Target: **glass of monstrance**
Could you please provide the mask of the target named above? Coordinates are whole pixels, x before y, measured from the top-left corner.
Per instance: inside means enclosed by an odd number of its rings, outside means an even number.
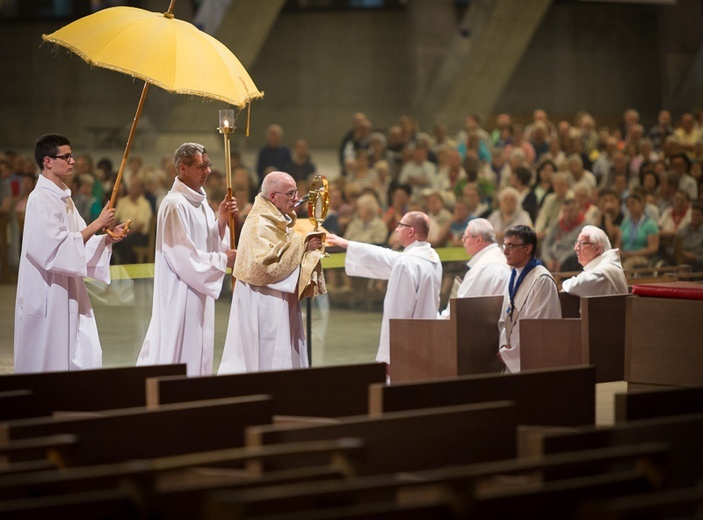
[[[308,197],[308,218],[314,226],[313,233],[322,233],[322,239],[324,243],[325,234],[321,229],[321,225],[325,220],[328,214],[330,199],[328,181],[326,177],[321,175],[315,175],[312,181]]]

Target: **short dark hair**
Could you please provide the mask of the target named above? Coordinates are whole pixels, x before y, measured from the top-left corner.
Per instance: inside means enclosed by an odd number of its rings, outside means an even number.
[[[531,183],[532,178],[532,174],[530,170],[523,166],[518,166],[515,170],[516,177],[522,185],[529,186]]]
[[[34,159],[40,170],[43,170],[43,166],[44,158],[56,155],[60,146],[70,146],[70,141],[64,136],[57,134],[44,134],[36,140],[34,148]]]
[[[523,244],[532,246],[531,251],[531,255],[534,256],[535,254],[537,243],[537,235],[532,227],[525,225],[516,225],[508,228],[504,234],[504,238],[513,236],[518,238]]]
[[[680,153],[676,153],[671,156],[669,162],[669,167],[675,158],[680,158],[684,161],[685,165],[685,171],[687,174],[690,170],[691,165],[691,161],[687,154],[682,152],[678,152]]]
[[[618,200],[622,200],[619,194],[614,190],[610,188],[604,188],[599,191],[598,195],[599,197],[603,197],[607,195],[610,195],[614,197]]]

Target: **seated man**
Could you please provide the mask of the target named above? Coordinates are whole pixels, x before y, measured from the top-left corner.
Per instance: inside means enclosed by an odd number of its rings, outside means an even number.
[[[621,263],[618,249],[612,248],[610,241],[604,231],[598,227],[587,225],[582,229],[574,246],[579,263],[583,266],[584,271],[578,275],[562,282],[562,291],[581,297],[586,296],[624,294],[628,293],[627,281]]]
[[[483,296],[502,295],[509,281],[510,273],[504,254],[496,242],[495,232],[492,225],[485,219],[480,218],[469,221],[463,235],[463,241],[464,247],[471,258],[467,264],[467,271],[456,291],[456,298],[462,298],[476,296]],[[450,309],[448,304],[445,310],[441,312],[441,317],[448,318],[450,314]]]

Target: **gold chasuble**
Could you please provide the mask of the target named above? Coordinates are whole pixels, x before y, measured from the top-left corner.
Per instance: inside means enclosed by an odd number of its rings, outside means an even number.
[[[294,212],[284,216],[275,206],[260,193],[256,197],[251,210],[246,219],[241,232],[233,274],[237,279],[250,285],[263,286],[278,282],[289,276],[296,268],[300,267],[300,274],[298,282],[298,299],[325,293],[326,289],[320,261],[325,252],[318,250],[306,252],[307,236],[298,235],[294,230],[297,217]]]

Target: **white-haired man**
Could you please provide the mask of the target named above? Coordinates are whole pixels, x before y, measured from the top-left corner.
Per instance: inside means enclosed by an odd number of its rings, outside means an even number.
[[[502,250],[496,241],[495,231],[492,225],[488,220],[481,218],[470,220],[461,238],[465,249],[471,258],[467,264],[467,271],[456,292],[456,297],[461,298],[477,296],[483,296],[502,295],[510,280],[510,270]],[[449,304],[442,312],[441,317],[448,318],[450,314],[450,308]]]
[[[267,174],[241,231],[233,274],[237,281],[234,289],[226,338],[218,374],[253,372],[307,367],[309,363],[307,353],[299,298],[311,278],[315,278],[320,293],[324,292],[324,281],[319,271],[312,275],[312,271],[318,269],[323,250],[320,235],[312,234],[306,237],[296,234],[293,228],[296,222],[295,203],[299,200],[296,181],[286,172],[275,171]]]
[[[588,225],[581,230],[574,247],[579,262],[584,268],[583,272],[576,276],[565,280],[562,284],[562,291],[578,296],[586,296],[624,294],[628,293],[627,281],[622,267],[618,249],[613,249],[605,232],[596,226]]]

